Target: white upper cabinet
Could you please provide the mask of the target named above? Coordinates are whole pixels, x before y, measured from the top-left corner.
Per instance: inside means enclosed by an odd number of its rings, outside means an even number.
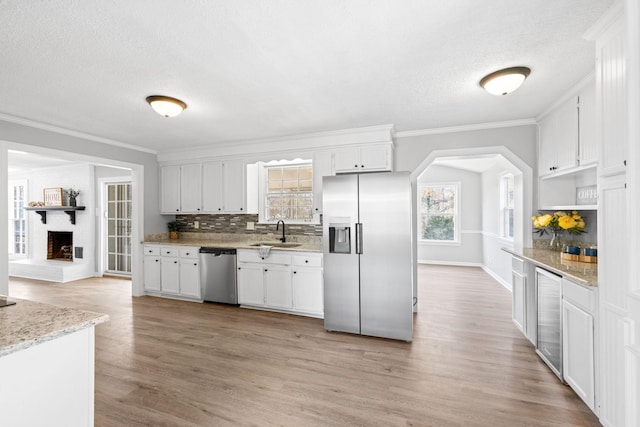
[[[556,155],[556,160],[554,172],[578,166],[579,125],[578,97],[571,97],[556,110],[555,114],[556,124],[556,144],[554,148]]]
[[[539,124],[539,176],[543,176],[555,174],[577,167],[597,163],[597,139],[595,107],[595,83],[591,79],[576,96],[572,96],[561,104],[541,120]]]
[[[337,173],[354,172],[371,171],[392,171],[392,148],[390,144],[375,144],[360,147],[356,147],[339,150],[334,151],[334,171]]]
[[[314,210],[314,214],[318,214],[322,213],[322,181],[324,176],[332,176],[331,163],[331,152],[327,151],[317,152],[314,157],[313,162],[313,178]]]
[[[174,214],[180,212],[180,166],[165,166],[160,169],[161,183],[161,213]]]
[[[221,161],[210,161],[202,163],[185,164],[178,166],[165,166],[161,168],[161,212],[165,214],[188,213],[246,213],[246,188],[245,167],[243,159],[234,159]]]
[[[578,108],[577,97],[572,97],[562,104],[542,120],[539,125],[539,175],[542,176],[552,174],[578,165],[577,157],[578,157],[579,120],[578,116],[579,112]]]
[[[224,211],[236,213],[246,213],[246,192],[245,165],[243,159],[235,159],[233,160],[225,160],[223,163],[224,207]]]
[[[181,166],[180,191],[180,210],[184,213],[198,213],[202,211],[202,167],[200,163],[195,163],[193,164],[186,164]]]
[[[222,161],[211,161],[203,163],[202,168],[202,177],[203,187],[202,198],[203,212],[222,212],[224,208],[223,183]]]
[[[598,157],[598,153],[596,117],[596,88],[595,84],[589,84],[581,90],[579,94],[579,154],[578,159],[580,165],[585,165],[597,163]]]
[[[624,26],[620,20],[619,24],[611,25],[607,31],[596,41],[596,67],[597,95],[599,103],[598,116],[601,123],[600,130],[600,137],[603,142],[599,149],[600,165],[599,172],[600,176],[607,176],[625,172],[626,167],[627,151],[627,133],[625,65],[625,37]]]

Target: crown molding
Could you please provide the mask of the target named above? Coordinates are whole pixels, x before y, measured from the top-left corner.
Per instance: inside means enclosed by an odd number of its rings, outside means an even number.
[[[537,123],[536,118],[530,118],[526,119],[514,120],[509,121],[485,123],[446,127],[429,129],[397,132],[394,134],[395,138],[401,138],[440,134],[453,133],[471,131],[492,129],[530,125],[536,125]]]
[[[258,139],[225,142],[212,145],[203,145],[195,147],[163,151],[158,154],[158,162],[210,157],[235,156],[243,156],[249,153],[287,152],[293,150],[312,150],[340,146],[355,145],[363,143],[393,143],[393,136],[394,124],[329,131]]]
[[[588,29],[584,32],[582,37],[589,41],[594,41],[624,14],[624,5],[622,1],[618,1],[613,5]]]
[[[539,122],[546,116],[553,111],[558,107],[563,104],[567,101],[573,96],[577,96],[580,91],[589,84],[595,84],[595,69],[567,91],[558,99],[549,106],[540,114],[536,117],[536,121]]]
[[[52,125],[38,122],[1,113],[0,114],[0,120],[46,131],[69,136],[88,140],[100,143],[119,147],[152,154],[157,154],[157,151],[150,149],[122,142],[101,137]]]

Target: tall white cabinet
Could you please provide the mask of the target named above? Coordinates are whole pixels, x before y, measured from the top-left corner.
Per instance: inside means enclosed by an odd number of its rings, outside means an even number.
[[[614,427],[637,425],[630,422],[639,398],[638,391],[629,386],[633,371],[628,371],[629,363],[625,330],[629,328],[628,308],[630,275],[628,254],[631,248],[627,227],[630,220],[635,220],[635,213],[627,212],[627,159],[629,142],[627,136],[627,68],[626,31],[622,1],[611,8],[586,36],[596,42],[596,109],[598,128],[598,150],[599,154],[598,175],[599,206],[598,213],[598,252],[599,314],[598,318],[599,338],[599,391],[596,395],[596,407],[603,425]]]

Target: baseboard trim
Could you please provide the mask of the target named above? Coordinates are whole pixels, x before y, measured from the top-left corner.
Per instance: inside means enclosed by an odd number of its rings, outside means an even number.
[[[512,288],[511,284],[507,282],[496,273],[490,269],[485,265],[482,265],[481,268],[494,279],[504,287],[511,292],[512,292]]]
[[[428,260],[418,260],[418,264],[441,265],[450,266],[473,267],[482,267],[481,263],[462,262],[452,261],[448,261]]]
[[[512,288],[511,284],[503,279],[496,273],[487,267],[488,266],[479,263],[448,261],[424,260],[418,260],[418,264],[437,265],[449,266],[472,267],[478,267],[482,269],[494,279],[501,285],[511,292]]]

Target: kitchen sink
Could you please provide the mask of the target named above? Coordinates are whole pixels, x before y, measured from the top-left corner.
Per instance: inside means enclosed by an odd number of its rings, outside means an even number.
[[[255,247],[264,246],[270,246],[278,248],[292,248],[301,246],[301,244],[299,243],[293,243],[263,242],[258,242],[260,243],[255,243],[248,246],[257,246]]]

